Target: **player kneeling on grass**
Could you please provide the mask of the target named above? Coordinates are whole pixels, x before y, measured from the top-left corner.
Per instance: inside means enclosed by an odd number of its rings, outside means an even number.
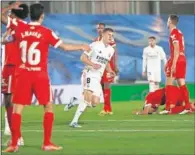
[[[145,115],[157,113],[157,111],[160,106],[165,104],[166,102],[165,92],[165,88],[161,88],[163,89],[159,89],[153,92],[150,92],[146,97],[145,106],[144,104],[143,110],[139,111],[135,111],[132,113],[139,115]],[[186,108],[183,105],[184,100],[182,98],[180,94],[179,95],[180,91],[179,88],[176,86],[172,86],[174,91],[173,97],[174,95],[174,97],[172,101],[171,108],[170,112],[167,114],[178,114],[184,110]],[[195,107],[194,102],[192,105],[191,103],[191,108],[194,109],[195,109]]]
[[[101,79],[106,68],[106,70],[111,74],[109,75],[115,77],[115,73],[112,70],[110,66],[109,62],[114,53],[114,48],[109,45],[110,41],[113,40],[113,30],[110,28],[105,28],[103,32],[103,37],[101,41],[94,42],[90,45],[91,51],[89,52],[84,52],[81,57],[81,61],[86,65],[84,69],[82,74],[81,81],[83,89],[83,94],[84,100],[79,105],[72,121],[70,124],[71,127],[80,127],[82,126],[78,125],[78,120],[82,113],[83,113],[87,106],[95,107],[99,102],[100,104],[100,97],[102,90],[101,83]]]

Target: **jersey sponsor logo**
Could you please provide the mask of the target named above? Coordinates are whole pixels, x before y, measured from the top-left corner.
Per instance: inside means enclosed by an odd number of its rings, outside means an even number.
[[[98,62],[102,64],[107,64],[109,60],[103,57],[98,56],[96,57],[97,61]]]

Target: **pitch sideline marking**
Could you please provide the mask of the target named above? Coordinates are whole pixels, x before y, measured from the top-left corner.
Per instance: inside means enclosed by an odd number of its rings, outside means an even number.
[[[130,120],[81,120],[81,122],[193,122],[194,124],[194,120],[162,120],[158,119],[144,120],[139,120],[134,119]],[[24,121],[22,122],[29,123],[40,123],[43,121],[30,121],[26,122],[28,121]]]
[[[102,129],[98,130],[91,129],[87,130],[88,129],[84,130],[80,129],[64,130],[60,130],[56,129],[58,130],[53,130],[53,132],[186,132],[195,131],[193,130],[186,129],[180,130],[171,129],[159,130],[155,130],[151,129],[145,130],[132,130],[134,129],[130,130],[132,129],[126,130],[120,129],[104,130],[100,130]],[[22,130],[22,132],[43,132],[43,130]]]

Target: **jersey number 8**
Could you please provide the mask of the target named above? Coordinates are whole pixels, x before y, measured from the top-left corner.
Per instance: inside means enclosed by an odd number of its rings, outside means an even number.
[[[40,54],[41,54],[39,49],[36,49],[37,45],[38,47],[39,42],[33,42],[29,47],[29,49],[27,49],[27,41],[23,41],[20,43],[20,47],[22,50],[21,58],[23,63],[26,63],[28,61],[29,64],[32,65],[36,65],[40,63]]]
[[[90,83],[90,78],[87,78],[87,83]]]

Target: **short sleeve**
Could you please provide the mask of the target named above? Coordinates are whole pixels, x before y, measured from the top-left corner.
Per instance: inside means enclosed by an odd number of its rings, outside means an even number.
[[[59,48],[58,47],[62,42],[62,40],[51,30],[49,30],[48,33],[48,38],[47,38],[50,45],[51,45],[55,48]]]
[[[92,51],[84,51],[84,54],[87,54],[85,55],[90,56],[92,54],[95,43],[96,42],[94,42],[89,45],[89,46],[91,50]]]
[[[172,43],[179,42],[179,34],[178,30],[173,30],[173,31],[170,37],[171,37]]]
[[[19,20],[15,18],[12,18],[8,16],[8,22],[6,28],[9,29],[10,28],[14,30],[17,29],[17,28],[19,24]]]
[[[112,46],[109,54],[109,62],[113,56],[115,52],[114,48]]]

